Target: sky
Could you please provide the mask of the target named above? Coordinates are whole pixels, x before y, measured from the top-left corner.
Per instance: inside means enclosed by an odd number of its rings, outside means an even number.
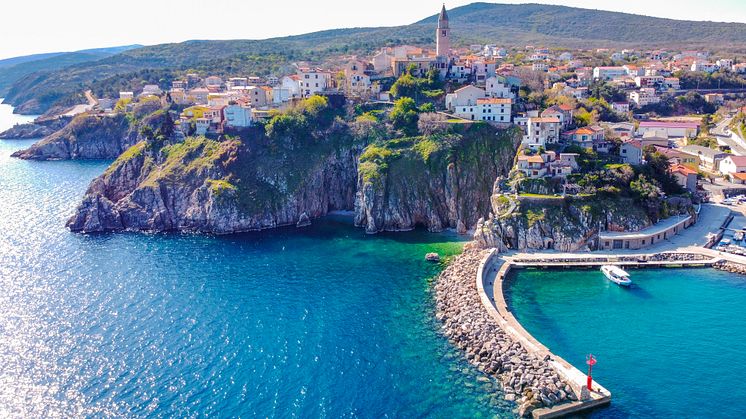
[[[443,0],[380,0],[370,1],[312,0],[137,0],[115,1],[87,0],[2,0],[2,18],[0,22],[0,59],[43,52],[71,51],[83,49],[133,44],[148,45],[197,39],[259,39],[345,27],[376,26],[396,26],[415,22],[438,12]],[[498,3],[544,3],[616,11],[677,19],[746,22],[746,0],[525,0],[521,1],[502,0]],[[471,3],[477,0],[447,0],[446,7],[451,8]]]

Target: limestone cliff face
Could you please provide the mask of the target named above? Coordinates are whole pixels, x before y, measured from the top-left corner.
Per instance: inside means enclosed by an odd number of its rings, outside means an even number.
[[[59,118],[40,120],[24,124],[19,124],[3,132],[0,132],[0,139],[36,139],[49,136],[65,127],[70,122],[72,118],[68,117],[59,117]]]
[[[437,139],[420,137],[382,170],[383,163],[376,165],[376,178],[372,177],[370,161],[366,159],[372,149],[352,134],[348,125],[332,121],[323,130],[299,131],[278,126],[266,130],[258,127],[243,135],[241,140],[230,138],[219,140],[188,138],[183,143],[163,144],[146,139],[124,152],[104,174],[92,182],[81,205],[67,224],[71,230],[84,232],[127,230],[162,231],[196,231],[222,234],[270,228],[287,225],[303,225],[334,210],[355,210],[356,223],[372,233],[387,230],[403,230],[422,225],[434,231],[450,227],[464,231],[474,226],[479,218],[489,213],[492,188],[496,177],[509,171],[519,138],[514,131],[499,131],[485,125],[468,128],[456,135],[449,134]],[[397,147],[410,141],[391,140]]]
[[[82,203],[67,225],[71,230],[84,232],[127,230],[162,231],[172,230],[205,232],[221,234],[264,229],[301,223],[310,218],[318,218],[333,210],[349,209],[353,205],[356,177],[357,152],[351,148],[330,153],[322,158],[307,156],[311,161],[304,167],[284,167],[273,162],[260,163],[261,157],[251,147],[237,140],[217,141],[191,137],[183,143],[168,146],[159,151],[149,150],[147,143],[140,143],[121,156],[107,172],[92,183]]]
[[[522,199],[517,203],[515,198],[504,196],[494,196],[493,201],[493,216],[479,221],[474,233],[474,238],[478,246],[485,248],[496,248],[503,252],[509,249],[552,249],[569,252],[595,250],[599,231],[638,231],[652,225],[654,221],[646,213],[642,207],[629,198],[605,198],[601,197],[571,198]],[[691,200],[675,198],[668,201],[672,214],[685,213],[691,210]]]
[[[37,160],[99,159],[114,159],[127,149],[143,139],[139,133],[143,125],[158,126],[166,115],[163,111],[158,112],[160,105],[156,103],[144,104],[135,111],[136,115],[117,114],[112,116],[102,116],[90,114],[80,114],[59,130],[41,140],[33,145],[28,149],[16,152],[12,156],[24,159]]]
[[[412,229],[421,225],[432,231],[440,231],[446,228],[455,228],[462,233],[475,226],[479,218],[487,216],[490,211],[490,198],[495,180],[498,176],[505,175],[510,171],[520,137],[515,130],[499,131],[485,124],[476,124],[439,137],[417,138],[392,144],[389,149],[371,146],[362,154],[355,208],[355,223],[371,233]]]

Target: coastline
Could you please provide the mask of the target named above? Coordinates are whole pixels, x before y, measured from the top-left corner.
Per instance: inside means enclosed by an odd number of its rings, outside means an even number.
[[[467,245],[463,253],[455,258],[438,277],[436,285],[437,318],[442,322],[444,333],[452,343],[464,351],[468,361],[485,373],[496,376],[502,384],[506,399],[517,403],[516,413],[523,417],[546,418],[561,417],[589,410],[611,403],[611,392],[594,380],[592,390],[588,391],[585,386],[586,375],[545,346],[524,329],[512,313],[505,299],[505,291],[509,285],[508,274],[511,269],[593,267],[609,263],[625,266],[646,267],[695,268],[708,267],[746,275],[745,261],[705,248],[685,248],[663,253],[591,254],[552,254],[541,255],[519,254],[499,254],[496,249],[476,250]],[[539,371],[541,379],[536,379],[535,371]]]

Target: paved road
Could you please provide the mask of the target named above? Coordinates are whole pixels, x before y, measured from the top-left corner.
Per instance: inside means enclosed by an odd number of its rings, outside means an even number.
[[[731,207],[724,206],[719,204],[703,204],[697,223],[684,230],[679,234],[662,241],[658,241],[652,246],[637,250],[620,249],[607,253],[615,255],[631,255],[678,251],[684,251],[681,249],[702,249],[707,242],[708,233],[716,233],[731,211]],[[536,257],[570,257],[597,256],[605,254],[604,252],[561,252],[550,250],[542,250],[534,251],[527,250],[523,251],[509,251],[505,255],[515,257],[520,255]]]
[[[724,145],[729,147],[734,155],[741,156],[746,155],[746,141],[738,137],[736,133],[732,132],[728,129],[733,117],[728,117],[719,122],[711,131],[709,132],[715,136],[719,144]]]
[[[98,104],[98,102],[96,98],[93,95],[91,90],[86,90],[84,93],[85,96],[87,101],[88,101],[88,105],[94,106]]]

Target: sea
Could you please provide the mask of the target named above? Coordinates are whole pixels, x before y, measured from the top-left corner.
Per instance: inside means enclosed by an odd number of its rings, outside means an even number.
[[[0,417],[291,417],[434,418],[512,417],[515,406],[504,401],[496,382],[465,363],[463,355],[442,336],[434,311],[432,280],[443,266],[424,261],[424,254],[435,251],[446,257],[460,253],[464,238],[453,233],[434,234],[423,231],[368,235],[353,226],[349,215],[340,214],[317,220],[307,229],[288,228],[229,236],[123,233],[76,235],[64,227],[92,179],[104,172],[110,161],[35,162],[10,158],[12,152],[30,146],[35,140],[0,140]],[[526,329],[552,350],[583,370],[589,352],[597,357],[593,377],[613,393],[612,404],[587,415],[596,418],[657,417],[744,417],[746,364],[746,278],[710,269],[633,269],[633,288],[619,288],[594,270],[515,271],[508,293],[509,305]],[[0,104],[0,130],[34,118],[14,115],[10,106]]]
[[[550,349],[581,370],[587,372],[586,357],[592,353],[597,360],[592,372],[594,379],[612,393],[612,405],[593,412],[590,416],[596,418],[738,418],[746,416],[746,408],[740,401],[746,399],[746,388],[743,384],[746,368],[746,277],[707,268],[673,269],[629,269],[634,284],[628,289],[609,282],[599,270],[518,270],[511,273],[507,295],[508,305],[524,328]]]
[[[371,235],[353,226],[350,215],[333,215],[302,229],[290,228],[230,236],[122,233],[84,235],[72,233],[64,227],[92,179],[104,172],[110,161],[35,162],[10,158],[12,152],[30,146],[34,140],[0,140],[0,395],[1,417],[308,417],[415,418],[512,417],[514,406],[504,401],[496,382],[465,363],[463,355],[444,338],[434,314],[433,279],[443,266],[423,260],[428,251],[447,257],[460,253],[464,238],[453,233],[434,234],[424,231]],[[12,114],[12,107],[0,104],[0,130],[31,119]]]

